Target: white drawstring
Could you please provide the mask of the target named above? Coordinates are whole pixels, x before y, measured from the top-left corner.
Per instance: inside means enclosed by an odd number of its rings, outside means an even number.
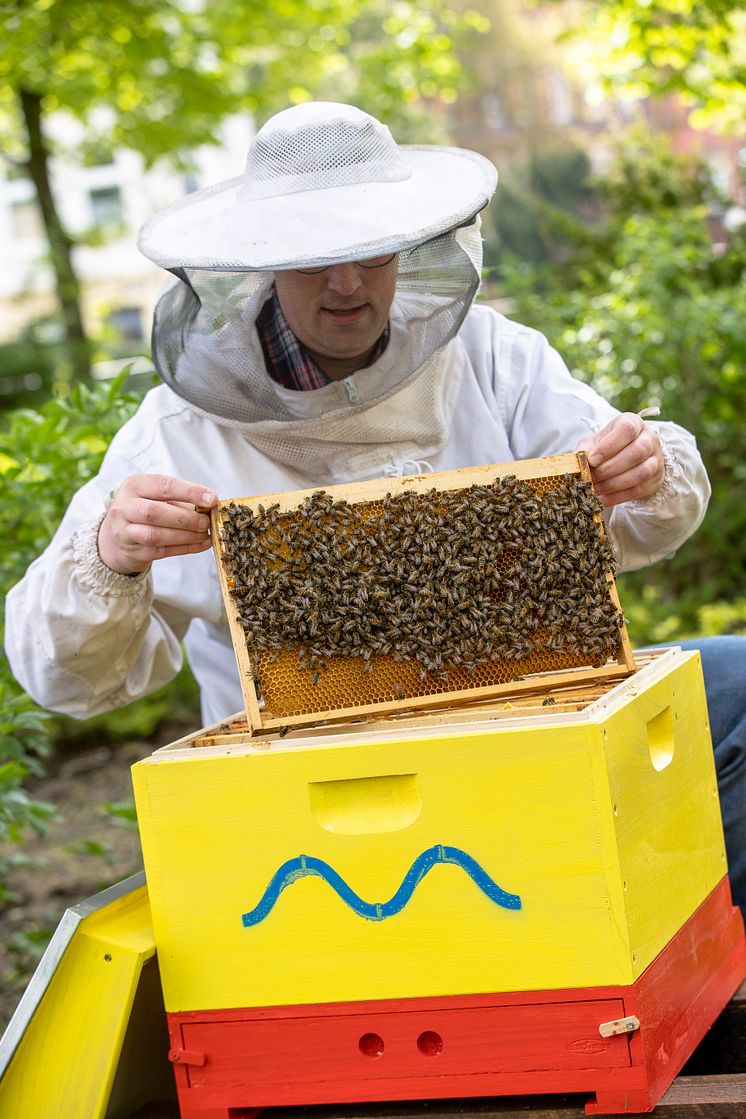
[[[403,460],[399,462],[387,464],[384,468],[383,475],[387,477],[401,477],[405,475],[414,475],[429,472],[433,472],[433,468],[431,464],[423,460]]]
[[[636,414],[641,418],[653,417],[660,415],[660,408],[657,406],[647,406]],[[589,417],[581,416],[581,420],[587,424],[593,434],[597,433],[604,426],[602,422],[598,421],[592,421]]]

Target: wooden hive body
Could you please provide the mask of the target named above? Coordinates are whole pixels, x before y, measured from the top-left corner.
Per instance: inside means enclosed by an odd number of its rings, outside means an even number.
[[[588,1111],[650,1110],[741,980],[746,964],[742,925],[731,903],[699,656],[673,650],[645,656],[630,680],[580,683],[531,698],[519,693],[459,710],[402,715],[252,737],[242,716],[175,743],[135,766],[133,774],[154,927],[184,1119],[228,1119],[234,1108],[364,1100],[568,1091],[592,1093]]]
[[[633,982],[725,874],[725,854],[698,656],[667,653],[578,710],[512,707],[457,718],[388,719],[272,738],[269,750],[236,735],[230,745],[175,744],[132,770],[168,1010],[186,1010],[617,984]],[[377,919],[352,899],[386,904],[427,851],[431,864],[407,903]],[[206,945],[221,946],[210,968],[202,966]],[[488,876],[499,888],[492,898],[480,886]],[[303,870],[301,859],[312,859],[319,873]],[[331,887],[325,868],[347,885]],[[269,886],[283,867],[278,895]]]
[[[448,472],[221,502],[213,520],[213,538],[249,725],[255,731],[421,707],[446,706],[505,693],[550,687],[565,680],[619,678],[635,668],[611,573],[594,563],[589,580],[578,575],[586,556],[604,541],[601,512],[573,513],[567,503],[563,520],[556,494],[590,478],[584,455],[566,455]],[[329,633],[352,628],[356,614],[371,619],[380,609],[391,616],[389,628],[413,645],[415,634],[427,632],[424,667],[409,651],[376,653],[362,644],[359,655],[329,653]],[[501,558],[480,568],[463,533],[470,497],[509,477],[517,477],[521,492],[501,500],[515,505],[488,503],[487,509],[511,509],[511,517],[479,523],[474,530],[474,547],[497,525],[493,540]],[[496,593],[484,594],[480,604],[501,609],[507,644],[480,660],[467,651],[454,661],[454,641],[448,627],[471,631],[459,648],[484,647],[487,625],[476,605],[480,579],[494,566],[503,574]],[[338,531],[339,548],[334,556],[316,547],[315,524],[322,535],[325,515],[313,512],[313,499],[323,494],[347,515],[347,528]],[[400,560],[399,522],[392,516],[398,502],[407,509],[400,517],[431,514],[422,532],[410,534]],[[289,602],[297,603],[295,628],[270,644],[272,625]],[[235,555],[248,530],[255,534],[244,550],[253,557],[246,586],[239,586]],[[352,533],[361,555],[371,538],[378,549],[375,559],[347,561],[345,532]],[[560,625],[541,601],[549,586],[567,611]],[[585,645],[611,619],[613,629],[600,656]],[[244,510],[253,519],[249,530],[235,526]],[[259,613],[269,620],[256,630],[247,631]],[[308,531],[303,551],[297,543],[301,525]],[[263,573],[265,594],[250,590]],[[388,544],[385,532],[392,541],[387,563],[379,559]],[[359,521],[350,530],[350,511]],[[342,596],[335,600],[335,576]],[[460,499],[460,522],[453,511]],[[556,574],[549,578],[550,555]],[[526,604],[537,603],[531,616]]]

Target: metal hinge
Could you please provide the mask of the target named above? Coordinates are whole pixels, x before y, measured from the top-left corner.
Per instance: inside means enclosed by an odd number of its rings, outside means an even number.
[[[607,1038],[616,1035],[634,1032],[640,1028],[640,1021],[635,1015],[602,1023],[598,1026],[601,1037]]]

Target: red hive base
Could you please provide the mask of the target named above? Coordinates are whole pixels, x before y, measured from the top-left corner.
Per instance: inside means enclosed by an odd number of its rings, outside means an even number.
[[[590,1093],[585,1112],[599,1114],[651,1111],[746,975],[746,944],[740,912],[733,907],[726,877],[641,976],[630,986],[196,1012],[172,1013],[168,1018],[182,1119],[247,1119],[262,1107],[385,1100],[529,1094]],[[600,1024],[633,1016],[641,1023],[634,1032],[601,1037]]]

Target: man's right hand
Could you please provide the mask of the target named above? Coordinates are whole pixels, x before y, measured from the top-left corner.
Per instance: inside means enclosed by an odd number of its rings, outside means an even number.
[[[216,495],[203,486],[165,475],[130,475],[119,487],[100,526],[98,538],[98,552],[103,563],[112,570],[121,574],[133,575],[147,571],[155,560],[165,557],[203,552],[211,546],[209,533],[210,517],[197,512],[195,506],[210,508],[218,504]]]

